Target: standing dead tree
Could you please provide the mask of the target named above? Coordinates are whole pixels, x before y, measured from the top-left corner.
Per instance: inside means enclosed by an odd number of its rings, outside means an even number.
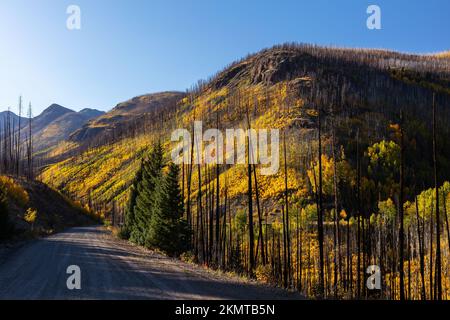
[[[319,293],[323,298],[325,293],[324,256],[324,238],[323,215],[324,214],[323,207],[323,185],[322,162],[322,136],[321,109],[319,105],[318,109],[318,166],[319,164],[318,172],[319,170],[318,193],[318,231],[319,253]]]
[[[30,101],[28,109],[28,127],[27,148],[27,168],[28,166],[27,175],[28,180],[32,180],[34,176],[33,169],[33,149],[32,128],[32,105]]]
[[[433,96],[433,152],[433,163],[434,171],[435,193],[436,201],[435,205],[436,211],[436,272],[435,270],[436,276],[437,294],[435,298],[438,300],[442,300],[442,287],[441,274],[442,270],[441,264],[440,225],[439,193],[438,176],[437,153],[437,144],[436,137],[437,133],[436,108],[436,97],[434,93]]]
[[[400,266],[399,270],[400,274],[400,300],[405,300],[404,274],[404,139],[403,118],[403,114],[401,110],[400,117],[400,182],[399,209],[399,215],[400,223],[399,232]]]

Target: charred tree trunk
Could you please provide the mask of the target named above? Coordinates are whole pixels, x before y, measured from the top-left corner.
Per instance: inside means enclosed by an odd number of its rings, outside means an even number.
[[[287,161],[286,138],[286,134],[285,132],[283,138],[284,160],[284,178],[285,188],[285,215],[286,239],[287,253],[286,251],[287,258],[287,262],[288,286],[290,286],[291,282],[291,266],[290,237],[289,212],[288,189],[288,182]]]
[[[419,208],[418,203],[418,199],[416,196],[415,206],[416,210],[417,230],[419,245],[420,272],[421,278],[421,296],[422,300],[426,300],[426,296],[425,277],[425,273],[424,252],[424,243],[421,235],[420,226]]]
[[[283,204],[282,209],[282,219],[283,239],[283,286],[284,288],[288,288],[288,272],[287,251],[287,242],[286,221],[286,216],[285,207]]]
[[[338,290],[338,264],[339,266],[341,261],[340,252],[340,243],[339,224],[338,201],[338,189],[337,166],[336,146],[335,125],[333,118],[332,140],[332,144],[333,162],[334,162],[333,169],[333,175],[334,209],[334,254],[334,285],[333,283],[334,288],[335,298],[337,298]]]
[[[252,166],[250,162],[250,156],[251,150],[250,143],[250,139],[251,138],[247,137],[248,145],[248,200],[248,216],[249,238],[249,252],[248,256],[249,262],[249,273],[250,277],[253,277],[253,272],[255,267],[254,254],[254,243],[253,216],[253,212],[252,177]]]
[[[400,150],[401,148],[400,155],[400,183],[399,208],[399,213],[400,225],[399,232],[400,266],[400,300],[405,300],[404,272],[404,206],[403,208],[404,200],[404,143],[403,120],[403,115],[401,111],[400,118]]]
[[[318,231],[319,253],[319,293],[323,299],[325,292],[324,259],[324,241],[323,218],[323,208],[322,185],[323,180],[322,173],[322,155],[321,122],[321,111],[319,106],[318,108],[318,156],[319,167],[318,196],[318,208],[319,206],[318,215]]]
[[[32,106],[30,102],[28,112],[28,136],[27,155],[28,175],[28,180],[32,180],[34,175],[33,172],[33,153],[32,132]]]
[[[17,135],[16,148],[16,175],[19,176],[20,174],[20,164],[21,150],[20,146],[21,146],[21,125],[22,105],[22,98],[20,95],[19,102],[19,108],[18,127]]]
[[[357,165],[357,189],[356,193],[357,199],[357,228],[357,271],[356,269],[357,275],[357,298],[359,299],[361,295],[361,220],[361,193],[360,195],[361,189],[361,167],[359,151],[360,146],[359,145],[359,129],[357,135],[357,153],[356,157]]]
[[[434,174],[434,178],[436,197],[436,205],[435,203],[436,211],[436,270],[437,294],[435,298],[438,300],[442,300],[441,262],[440,232],[440,221],[439,198],[438,171],[437,156],[437,144],[436,140],[437,132],[436,107],[435,94],[433,94],[433,160]]]

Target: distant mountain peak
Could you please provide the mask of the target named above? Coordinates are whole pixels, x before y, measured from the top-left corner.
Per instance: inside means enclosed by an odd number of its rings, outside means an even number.
[[[78,112],[80,113],[92,111],[98,111],[98,110],[91,108],[85,108],[81,110]]]
[[[115,108],[103,114],[88,122],[81,128],[73,132],[70,136],[70,140],[82,143],[95,139],[104,138],[114,130],[125,130],[128,123],[132,121],[142,121],[145,114],[151,113],[156,114],[164,110],[174,110],[178,102],[186,96],[186,93],[177,91],[165,91],[138,96],[124,102],[117,104]]]
[[[99,116],[105,113],[105,112],[96,109],[90,108],[84,108],[77,113],[82,114],[86,114],[90,115]]]
[[[54,104],[56,103],[52,104],[43,111],[42,114],[46,113],[50,113],[61,112],[61,113],[74,112],[73,110],[66,108],[58,104]]]
[[[8,115],[8,114],[12,115],[17,116],[16,113],[12,112],[14,111],[8,110],[4,110],[6,111],[2,111],[1,110],[0,115]]]

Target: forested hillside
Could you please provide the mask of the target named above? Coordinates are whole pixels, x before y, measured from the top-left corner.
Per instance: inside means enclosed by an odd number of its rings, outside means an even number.
[[[450,106],[450,60],[441,56],[409,55],[386,51],[341,49],[289,44],[266,49],[234,63],[206,81],[201,81],[186,94],[174,93],[135,98],[103,116],[90,122],[46,156],[50,164],[42,171],[41,180],[93,209],[108,214],[114,224],[125,225],[130,209],[126,210],[133,181],[152,144],[160,140],[169,161],[171,132],[178,128],[192,129],[193,121],[202,120],[204,129],[211,128],[278,128],[281,133],[281,167],[277,175],[261,176],[259,165],[185,165],[181,167],[181,183],[185,214],[191,232],[190,259],[212,267],[235,271],[271,283],[297,290],[311,297],[363,298],[372,295],[365,287],[365,268],[373,264],[379,265],[385,275],[382,292],[377,292],[376,298],[446,298],[450,295],[448,210],[450,203],[450,154],[449,134]],[[130,116],[127,109],[139,110]]]

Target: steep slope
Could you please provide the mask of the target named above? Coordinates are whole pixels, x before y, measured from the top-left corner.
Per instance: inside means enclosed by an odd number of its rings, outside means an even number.
[[[159,113],[164,109],[166,110],[175,108],[177,104],[186,94],[179,92],[163,92],[161,93],[149,94],[137,97],[119,104],[109,112],[87,123],[81,128],[73,133],[70,137],[70,141],[81,144],[86,143],[91,143],[108,139],[112,136],[121,134],[133,126],[142,126],[145,118]]]
[[[100,116],[104,114],[105,112],[94,109],[89,108],[85,108],[81,110],[77,113],[87,119],[92,119]]]
[[[21,179],[3,176],[0,176],[0,184],[6,189],[8,202],[9,216],[9,222],[12,226],[12,232],[11,237],[24,236],[30,235],[30,232],[36,235],[45,235],[60,231],[68,227],[88,225],[95,223],[94,216],[78,204],[71,201],[56,191],[39,182],[32,182]],[[35,222],[27,221],[26,214],[28,209],[32,209],[36,211],[36,217]]]
[[[104,112],[92,109],[84,109],[79,112],[64,112],[61,116],[57,117],[39,130],[36,130],[33,135],[35,150],[39,151],[54,146],[60,142],[68,139],[71,133],[77,130],[90,120],[100,116],[104,114]]]
[[[57,104],[53,104],[48,107],[40,114],[32,119],[32,132],[33,134],[40,131],[45,129],[48,125],[57,119],[67,114],[75,113],[70,109],[61,106]],[[5,124],[8,120],[12,130],[13,123],[16,129],[17,129],[19,118],[20,117],[13,112],[11,111],[5,111],[0,113],[0,128],[4,128]],[[28,126],[29,120],[28,118],[22,116],[20,118],[22,131],[23,129],[25,134],[24,128]]]
[[[125,203],[128,196],[128,187],[140,165],[140,160],[144,155],[152,138],[149,136],[141,136],[137,138],[130,138],[122,139],[115,143],[97,147],[82,153],[83,157],[79,156],[74,156],[60,162],[48,166],[42,175],[44,182],[53,187],[62,190],[72,198],[76,199],[80,199],[83,203],[88,204],[90,198],[97,203],[110,203],[116,200],[121,206]]]
[[[42,163],[42,159],[48,156],[62,141],[66,141],[72,133],[80,128],[92,119],[102,116],[105,113],[94,109],[84,109],[78,112],[72,110],[61,106],[57,104],[52,104],[37,116],[31,119],[20,117],[10,111],[0,112],[0,140],[3,144],[3,148],[1,154],[3,164],[11,157],[15,157],[15,142],[19,137],[19,132],[22,144],[21,149],[22,159],[26,157],[28,140],[30,133],[30,123],[34,156],[37,162]],[[5,149],[6,145],[11,145],[11,148]],[[21,130],[18,132],[19,122]],[[12,151],[14,155],[11,155]]]
[[[85,202],[90,198],[93,202],[110,204],[117,200],[122,207],[126,202],[131,179],[138,166],[140,158],[151,142],[160,139],[170,152],[170,132],[176,128],[191,129],[193,120],[202,120],[204,129],[216,127],[219,118],[219,128],[246,128],[248,112],[252,128],[279,128],[287,137],[287,164],[289,197],[294,201],[313,201],[310,196],[312,188],[307,172],[317,152],[317,108],[322,109],[323,152],[330,157],[332,123],[335,127],[337,142],[341,155],[350,168],[356,168],[356,151],[357,137],[361,154],[371,145],[384,139],[396,139],[391,129],[399,122],[399,110],[403,110],[406,118],[405,129],[411,140],[409,168],[415,168],[414,173],[406,175],[411,179],[418,179],[425,187],[433,184],[430,172],[431,136],[431,104],[433,91],[437,93],[437,102],[439,106],[439,150],[442,179],[450,178],[450,147],[448,139],[444,139],[450,132],[447,124],[450,119],[450,100],[448,96],[450,88],[450,61],[432,56],[410,55],[387,51],[323,48],[314,46],[289,44],[265,50],[234,63],[205,82],[201,82],[190,94],[190,99],[182,98],[174,111],[162,108],[157,117],[149,118],[145,125],[134,127],[134,135],[113,140],[106,146],[101,146],[48,167],[42,174],[43,180]],[[223,195],[226,175],[228,183],[228,195],[232,205],[236,210],[245,206],[246,187],[246,168],[242,166],[228,166],[221,171],[221,191]],[[274,176],[259,176],[259,189],[264,212],[277,211],[277,204],[284,192],[284,175],[282,169]],[[71,137],[75,140],[86,137],[90,127],[95,128],[93,122]],[[193,200],[198,189],[196,169],[192,176]],[[132,100],[117,110],[127,110],[129,105],[136,105]],[[350,210],[355,203],[351,198],[348,202]],[[105,154],[109,160],[104,163]]]
[[[51,123],[57,119],[69,113],[73,113],[74,111],[70,109],[61,106],[57,104],[52,104],[47,108],[39,115],[37,117],[33,118],[32,131],[34,133],[38,132],[42,130]]]

